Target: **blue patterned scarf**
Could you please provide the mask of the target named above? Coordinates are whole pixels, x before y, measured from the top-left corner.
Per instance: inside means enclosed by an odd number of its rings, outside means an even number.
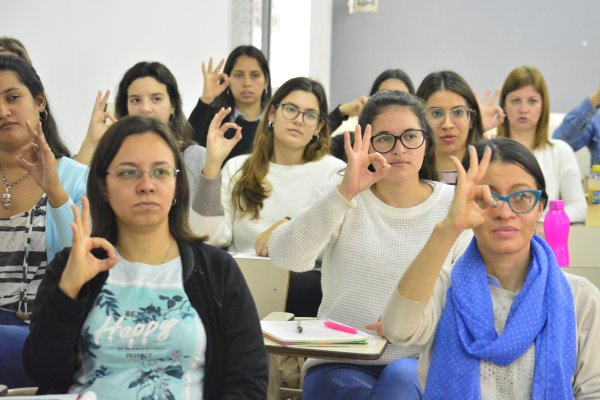
[[[525,282],[513,302],[502,334],[498,335],[494,326],[493,306],[485,267],[474,238],[467,249],[454,266],[451,274],[452,282],[447,292],[446,303],[438,325],[424,395],[425,399],[481,399],[480,361],[487,361],[502,366],[510,365],[535,342],[535,358],[532,399],[573,399],[572,380],[576,364],[576,327],[574,305],[571,289],[558,266],[552,250],[544,240],[534,235],[531,244],[531,262]]]

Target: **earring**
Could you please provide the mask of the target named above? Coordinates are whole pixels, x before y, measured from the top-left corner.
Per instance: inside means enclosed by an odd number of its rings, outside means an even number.
[[[312,136],[312,141],[314,142],[318,141],[320,136],[318,135],[320,134],[317,134]]]
[[[268,127],[269,129],[273,129],[273,123],[272,121],[268,121]]]
[[[176,204],[177,201],[175,197],[172,202],[172,206]]]
[[[45,109],[39,113],[40,119],[40,120],[44,122],[46,121],[48,117],[48,113],[46,109]]]

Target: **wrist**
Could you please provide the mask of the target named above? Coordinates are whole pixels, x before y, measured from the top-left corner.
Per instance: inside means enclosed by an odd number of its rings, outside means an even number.
[[[63,188],[60,186],[52,190],[46,191],[47,196],[50,204],[53,208],[58,208],[68,201],[69,196]]]

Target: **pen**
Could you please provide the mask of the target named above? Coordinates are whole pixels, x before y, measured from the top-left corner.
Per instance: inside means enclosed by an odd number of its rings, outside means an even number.
[[[302,325],[301,324],[301,320],[297,320],[297,329],[298,333],[302,333],[303,329]]]
[[[324,326],[331,329],[351,334],[357,334],[359,331],[357,329],[338,323],[331,321],[324,321]]]

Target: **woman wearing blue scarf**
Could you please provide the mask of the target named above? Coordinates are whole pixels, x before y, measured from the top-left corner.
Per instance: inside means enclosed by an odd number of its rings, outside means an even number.
[[[600,359],[597,352],[600,347],[600,291],[585,278],[562,273],[549,246],[535,234],[536,222],[543,212],[547,199],[543,174],[535,158],[525,147],[510,139],[498,138],[469,148],[470,164],[466,171],[457,159],[452,158],[460,174],[454,200],[447,217],[436,226],[428,242],[403,276],[388,303],[383,318],[384,335],[395,344],[419,345],[422,349],[418,370],[425,399],[545,399],[600,398]],[[440,267],[459,234],[470,227],[476,236],[451,271]]]

